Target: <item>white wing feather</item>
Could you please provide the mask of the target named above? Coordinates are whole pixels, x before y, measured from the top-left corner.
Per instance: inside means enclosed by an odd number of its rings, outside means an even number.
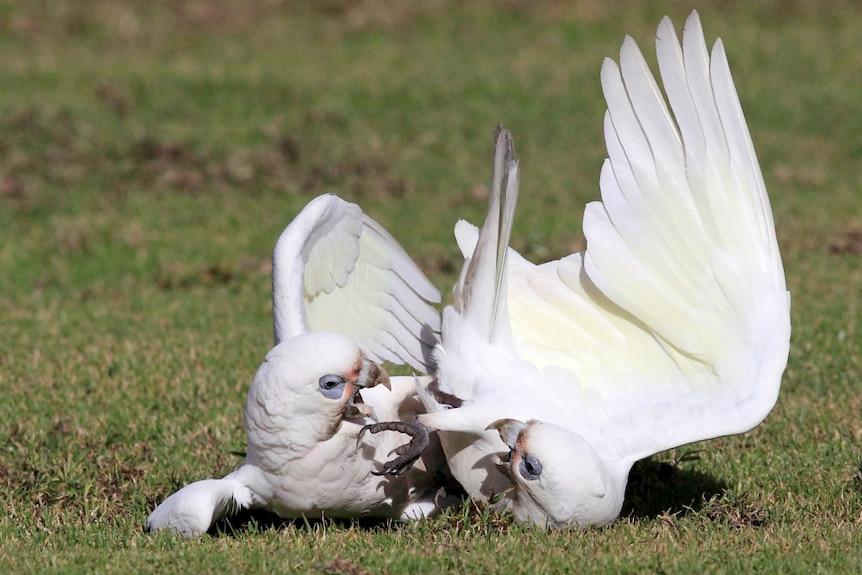
[[[275,343],[306,332],[323,331],[338,333],[356,342],[371,359],[410,365],[414,370],[432,372],[431,352],[439,337],[441,316],[432,304],[440,302],[440,294],[392,236],[380,225],[362,212],[358,206],[330,194],[313,199],[281,234],[273,253],[273,307]]]
[[[187,538],[197,537],[208,531],[213,524],[225,516],[250,507],[256,502],[252,491],[241,481],[236,478],[243,473],[238,470],[221,479],[207,479],[191,483],[171,495],[150,514],[145,525],[148,532],[166,529]]]
[[[587,205],[583,228],[589,244],[583,258],[574,256],[543,266],[511,266],[509,300],[514,332],[523,357],[540,366],[557,365],[575,372],[580,385],[600,395],[605,416],[596,438],[622,457],[636,459],[685,443],[749,430],[768,414],[776,399],[789,348],[789,302],[767,194],[720,41],[709,59],[696,12],[686,22],[683,51],[667,17],[661,22],[657,39],[658,61],[678,129],[633,39],[625,39],[618,66],[608,59],[602,69],[602,83],[609,107],[604,126],[609,154],[600,178],[602,201]]]
[[[720,41],[709,56],[696,12],[686,22],[683,50],[668,18],[663,19],[657,35],[658,59],[671,110],[667,106],[633,39],[624,40],[619,66],[607,59],[600,74],[608,108],[604,126],[608,153],[600,178],[602,201],[587,205],[583,226],[589,247],[584,252],[536,267],[511,250],[507,262],[507,306],[517,355],[545,373],[529,391],[517,389],[523,379],[506,376],[514,368],[500,360],[485,371],[499,373],[494,377],[457,377],[452,369],[471,370],[476,358],[492,353],[487,340],[474,344],[467,320],[446,309],[439,376],[443,389],[468,401],[470,411],[461,408],[429,414],[422,420],[441,429],[467,430],[495,417],[536,418],[574,429],[608,454],[631,461],[686,443],[750,430],[768,414],[775,402],[789,351],[789,301],[768,198]],[[475,253],[490,252],[472,226],[458,223],[456,236],[470,268]]]

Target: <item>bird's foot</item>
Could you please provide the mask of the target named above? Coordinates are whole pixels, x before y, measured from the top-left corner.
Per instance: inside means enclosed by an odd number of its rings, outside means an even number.
[[[391,422],[383,422],[367,425],[362,428],[359,435],[360,440],[366,431],[375,434],[385,431],[394,431],[409,435],[412,439],[407,443],[396,448],[390,454],[395,454],[399,457],[384,463],[382,472],[371,472],[375,475],[386,475],[397,476],[410,469],[415,462],[430,444],[430,428],[417,422],[411,423],[395,421]]]

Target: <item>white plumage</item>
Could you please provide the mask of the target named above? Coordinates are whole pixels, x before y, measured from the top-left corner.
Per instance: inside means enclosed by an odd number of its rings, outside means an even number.
[[[313,199],[281,234],[273,253],[273,312],[275,345],[258,370],[249,389],[243,421],[248,436],[245,463],[225,478],[197,481],[172,494],[151,513],[146,524],[149,530],[168,529],[189,538],[205,532],[222,516],[244,508],[263,508],[287,518],[303,516],[356,517],[371,516],[417,519],[438,512],[437,493],[445,473],[445,460],[436,438],[413,467],[397,476],[384,475],[386,461],[405,440],[394,433],[362,433],[363,426],[382,421],[412,422],[424,409],[415,394],[417,377],[388,377],[376,362],[390,361],[422,371],[430,370],[431,351],[439,336],[440,316],[432,304],[440,301],[439,293],[398,244],[381,226],[362,213],[359,207],[329,194]]]
[[[456,226],[456,237],[466,260],[451,306],[444,309],[437,384],[422,395],[430,413],[419,419],[439,431],[453,474],[473,497],[484,498],[504,492],[517,520],[553,527],[600,525],[614,520],[620,512],[629,471],[636,460],[687,443],[750,430],[768,414],[776,400],[790,345],[790,303],[767,194],[720,39],[708,55],[696,12],[686,22],[682,47],[667,17],[659,25],[656,42],[659,66],[670,110],[633,39],[626,37],[618,65],[608,58],[602,67],[601,80],[608,107],[604,124],[608,155],[600,174],[601,201],[588,204],[583,217],[587,251],[537,266],[507,248],[518,188],[518,166],[508,133],[498,131],[488,216],[480,232],[463,221]],[[443,394],[455,395],[459,401],[446,401]]]
[[[394,238],[378,223],[362,212],[358,205],[346,202],[330,193],[313,199],[283,232],[276,243],[273,256],[273,318],[275,343],[308,332],[331,332],[341,334],[360,345],[374,361],[409,365],[416,371],[432,373],[431,353],[439,338],[440,314],[432,304],[441,302],[440,294]]]

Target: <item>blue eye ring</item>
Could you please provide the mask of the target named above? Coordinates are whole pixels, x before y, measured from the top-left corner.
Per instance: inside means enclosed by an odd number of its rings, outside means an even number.
[[[322,376],[319,380],[319,390],[321,394],[330,399],[338,399],[342,396],[345,379],[339,375],[333,374],[329,374]]]
[[[524,479],[530,481],[537,480],[540,476],[542,472],[542,464],[537,458],[528,454],[522,457],[519,463],[519,473]]]

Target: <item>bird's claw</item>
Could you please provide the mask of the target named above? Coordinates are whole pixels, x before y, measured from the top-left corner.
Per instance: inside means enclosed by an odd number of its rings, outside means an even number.
[[[410,469],[415,462],[430,444],[430,429],[418,422],[410,423],[397,421],[393,422],[383,422],[367,425],[362,428],[359,435],[360,440],[366,431],[375,434],[385,431],[394,431],[409,435],[412,439],[407,443],[396,448],[389,453],[399,455],[395,459],[385,462],[382,471],[373,471],[372,474],[380,476],[385,475],[397,476]]]

